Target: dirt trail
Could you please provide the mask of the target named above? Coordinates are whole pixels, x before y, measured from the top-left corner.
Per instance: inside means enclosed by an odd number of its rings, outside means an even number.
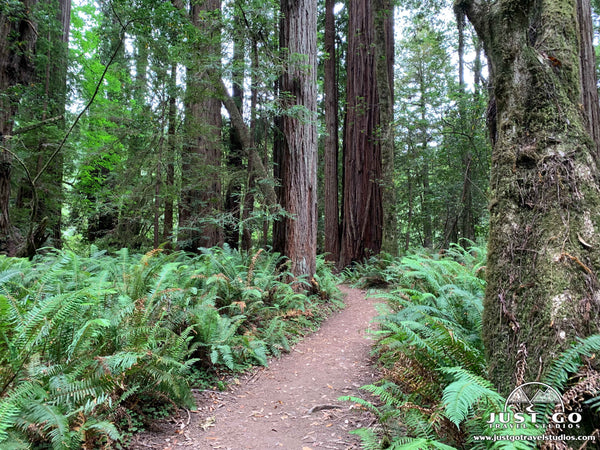
[[[149,448],[166,450],[183,448],[194,449],[266,450],[277,449],[295,450],[320,449],[359,449],[358,438],[347,431],[371,424],[372,416],[349,403],[336,400],[343,395],[358,395],[358,387],[376,380],[375,368],[370,365],[370,340],[364,339],[371,320],[376,314],[374,307],[375,300],[365,298],[365,292],[347,287],[340,287],[346,295],[346,307],[325,321],[319,331],[306,338],[280,359],[272,360],[268,368],[261,368],[241,378],[239,383],[226,392],[204,392],[198,395],[198,411],[188,414],[184,411],[178,419],[160,423],[157,430],[138,435],[130,448],[140,450]]]

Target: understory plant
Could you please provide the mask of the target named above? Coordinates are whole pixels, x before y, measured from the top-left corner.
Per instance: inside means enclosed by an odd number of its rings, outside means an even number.
[[[296,280],[309,288],[303,291],[291,287],[280,255],[260,251],[250,254],[227,248],[206,249],[203,254],[193,256],[180,252],[166,253],[156,249],[144,255],[131,254],[126,248],[111,256],[93,248],[87,257],[70,252],[52,251],[33,260],[0,257],[0,449],[41,448],[68,449],[125,447],[128,433],[137,428],[146,411],[171,405],[194,408],[190,387],[194,380],[206,379],[224,372],[241,370],[253,364],[267,364],[267,358],[289,349],[290,341],[324,315],[322,304],[339,306],[334,276],[322,260],[319,265],[318,280]]]
[[[355,431],[361,438],[365,449],[534,449],[540,435],[549,433],[545,428],[548,418],[537,418],[537,424],[532,424],[530,415],[524,414],[522,427],[516,428],[506,427],[498,421],[499,414],[504,411],[506,400],[486,378],[486,360],[481,336],[485,262],[485,251],[475,246],[466,249],[454,246],[442,254],[421,253],[385,261],[383,279],[395,279],[391,290],[377,295],[386,301],[380,306],[374,351],[382,364],[383,378],[380,382],[362,387],[369,394],[369,398],[343,397],[371,411],[377,419],[376,426]],[[600,374],[584,363],[600,349],[600,336],[593,336],[576,343],[553,363],[542,381],[564,393],[563,398],[573,410],[585,410],[597,419],[600,406]],[[361,273],[372,279],[373,269],[361,267]],[[359,276],[354,282],[363,283]]]

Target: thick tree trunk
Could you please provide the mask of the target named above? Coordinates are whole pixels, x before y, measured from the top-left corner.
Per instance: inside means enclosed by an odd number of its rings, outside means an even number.
[[[370,0],[350,0],[348,21],[347,86],[346,90],[347,108],[344,137],[343,214],[340,266],[344,267],[355,261],[360,261],[372,254],[380,253],[382,242],[383,213],[381,188],[382,170],[381,146],[377,136],[379,125],[379,107],[375,69],[374,38],[372,6]]]
[[[220,55],[220,22],[215,13],[220,11],[220,0],[207,0],[200,2],[192,1],[191,18],[193,24],[204,33],[203,43],[198,50],[198,60],[195,68],[188,70],[186,116],[186,141],[182,158],[182,189],[179,212],[179,224],[178,243],[179,247],[188,251],[197,252],[199,247],[209,247],[221,244],[223,240],[222,229],[212,222],[222,210],[220,172],[221,148],[221,133],[222,121],[220,109],[221,102],[217,94],[212,77],[217,73],[208,67],[216,62],[204,59],[209,55]]]
[[[324,248],[327,260],[336,262],[339,260],[340,244],[339,210],[338,189],[339,184],[338,169],[339,139],[338,129],[339,125],[338,114],[338,98],[336,66],[337,62],[335,43],[335,31],[334,0],[326,0],[325,7],[325,23],[324,48],[326,55],[324,80],[325,100],[325,118],[326,134],[324,146],[324,191],[325,231]]]
[[[294,276],[312,276],[316,268],[317,222],[317,132],[316,122],[317,96],[316,71],[317,35],[317,0],[281,0],[282,17],[280,46],[285,52],[285,68],[281,78],[281,91],[283,106],[290,111],[281,117],[281,128],[282,136],[280,176],[281,182],[281,204],[288,214],[283,220],[285,224],[285,236],[284,253],[290,262],[290,270]]]
[[[374,19],[374,40],[377,93],[379,101],[379,124],[378,137],[380,142],[382,158],[382,197],[383,209],[382,250],[392,254],[398,254],[398,236],[395,182],[394,151],[394,18],[393,2],[389,0],[373,0],[372,4]]]
[[[70,24],[71,0],[59,0],[56,16],[58,28],[52,30],[52,22],[48,31],[51,41],[51,46],[48,50],[48,59],[46,63],[46,73],[44,81],[46,85],[44,106],[41,118],[42,122],[49,117],[64,116],[66,107],[67,95],[68,43],[69,42]],[[48,235],[37,232],[41,239],[36,242],[31,235],[27,237],[31,247],[31,252],[28,256],[32,256],[38,248],[45,244],[46,237],[50,237],[51,244],[56,248],[60,248],[62,244],[62,216],[64,161],[63,154],[59,153],[54,159],[53,163],[40,178],[38,189],[38,204],[35,208],[38,216],[33,218],[36,223],[41,223],[44,219],[47,220]],[[45,136],[41,133],[38,144],[38,172],[52,155],[55,148],[47,143]],[[60,121],[58,125],[64,132],[65,126],[64,121]],[[31,227],[30,234],[34,231]]]
[[[243,148],[237,128],[230,126],[228,163],[229,173],[232,175],[227,187],[224,209],[229,216],[225,226],[225,242],[232,248],[238,248],[240,240],[240,235],[239,231],[242,208],[242,191],[244,166],[242,160]],[[235,26],[233,44],[232,77],[233,94],[232,98],[241,114],[243,114],[245,49],[243,33],[243,25],[241,20],[237,15],[234,21]]]
[[[10,138],[13,128],[13,118],[17,110],[19,97],[12,89],[16,86],[28,83],[31,79],[34,73],[32,57],[37,37],[37,31],[30,15],[32,7],[38,2],[35,0],[21,0],[19,8],[12,9],[10,16],[4,8],[0,8],[0,93],[0,143],[2,147],[0,157],[0,252],[11,254],[15,253],[19,238],[11,222],[9,210],[11,191],[12,157],[8,152],[10,145]]]
[[[484,306],[484,338],[489,359],[490,377],[505,395],[517,384],[538,379],[553,358],[577,338],[599,332],[600,286],[597,275],[600,264],[600,201],[596,150],[581,107],[582,89],[576,1],[540,0],[501,0],[491,3],[474,0],[459,2],[482,40],[488,57],[497,108],[496,122],[497,136],[492,157],[490,220],[487,273],[487,288]]]

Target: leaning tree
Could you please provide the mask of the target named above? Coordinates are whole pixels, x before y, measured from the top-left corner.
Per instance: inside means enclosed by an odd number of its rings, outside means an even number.
[[[484,338],[489,358],[490,375],[500,391],[506,393],[516,384],[535,380],[544,373],[545,364],[576,339],[599,331],[600,284],[597,275],[600,264],[600,200],[598,172],[598,156],[586,114],[585,79],[588,73],[588,64],[580,64],[582,23],[577,0],[458,0],[455,5],[463,9],[483,43],[487,54],[495,103],[490,106],[491,133],[494,144],[491,169],[490,234],[488,247],[487,288],[484,304]]]

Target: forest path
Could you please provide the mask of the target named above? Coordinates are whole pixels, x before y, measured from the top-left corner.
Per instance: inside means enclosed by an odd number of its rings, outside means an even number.
[[[198,411],[182,412],[179,418],[160,423],[157,430],[137,435],[131,448],[139,450],[149,448],[167,450],[183,448],[194,449],[267,450],[360,449],[358,437],[348,434],[350,430],[369,425],[373,419],[367,412],[356,408],[352,403],[337,401],[338,397],[345,395],[360,395],[358,387],[376,380],[375,368],[370,365],[371,341],[366,338],[370,322],[376,314],[374,306],[376,301],[367,297],[364,291],[342,286],[340,288],[345,295],[346,308],[335,313],[323,323],[320,329],[296,344],[290,353],[271,361],[268,368],[259,368],[240,378],[239,384],[231,384],[227,392],[203,392],[198,395]]]

